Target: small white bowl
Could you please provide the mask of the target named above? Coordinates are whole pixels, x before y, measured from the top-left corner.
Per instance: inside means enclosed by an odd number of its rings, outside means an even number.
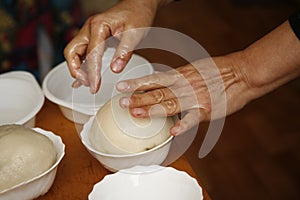
[[[101,74],[102,74],[100,90],[95,94],[91,94],[89,88],[84,86],[74,89],[71,86],[74,81],[69,72],[66,62],[61,63],[50,71],[46,76],[43,82],[43,86],[42,86],[45,96],[51,101],[59,105],[61,111],[66,118],[76,123],[83,124],[93,115],[95,115],[99,108],[113,96],[118,93],[115,89],[115,85],[118,81],[128,79],[141,77],[153,73],[153,66],[145,59],[139,55],[133,54],[125,69],[119,74],[112,72],[109,66],[115,51],[113,48],[108,48],[104,53],[102,60],[102,67]]]
[[[83,144],[92,156],[96,158],[104,167],[110,171],[115,172],[120,170],[129,168],[133,167],[137,165],[159,165],[163,163],[167,156],[169,152],[174,136],[171,136],[165,141],[159,145],[149,150],[137,153],[119,155],[103,153],[94,149],[90,142],[90,138],[89,134],[95,117],[91,117],[88,122],[84,124],[83,128],[80,134],[81,140]]]
[[[34,128],[32,129],[36,131],[39,133],[48,137],[54,144],[55,148],[57,152],[57,156],[56,161],[52,167],[43,173],[27,181],[26,181],[4,191],[0,192],[0,200],[24,200],[33,199],[43,195],[48,192],[52,185],[56,176],[56,174],[57,168],[59,164],[64,156],[65,152],[65,146],[60,137],[49,131],[46,131],[42,129],[38,128]]]
[[[114,174],[106,175],[103,180],[96,184],[88,197],[89,200],[121,200],[119,199],[142,200],[203,200],[202,190],[196,180],[185,172],[169,167],[165,167],[152,165],[153,166],[137,166],[129,169],[121,170]]]
[[[32,74],[28,72],[22,71],[14,71],[10,72],[4,73],[0,75],[0,92],[1,96],[0,113],[0,125],[11,124],[15,124],[24,125],[32,129],[35,125],[35,116],[40,110],[43,105],[44,101],[44,96],[42,91],[38,83]]]

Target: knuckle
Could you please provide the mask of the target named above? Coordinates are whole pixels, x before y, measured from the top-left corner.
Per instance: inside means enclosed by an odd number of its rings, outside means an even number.
[[[142,105],[141,103],[143,102],[142,99],[141,95],[139,94],[133,94],[132,96],[131,94],[130,100],[131,104],[130,105],[131,108],[136,107],[138,107]]]
[[[89,17],[87,21],[88,23],[88,24],[92,25],[97,24],[101,24],[102,22],[102,20],[101,15],[93,15]]]
[[[156,90],[155,90],[151,92],[150,93],[152,97],[153,100],[154,98],[154,103],[159,103],[163,101],[165,97],[165,93],[162,91],[164,90],[158,89]]]
[[[73,78],[77,78],[77,74],[74,70],[70,70],[70,73]]]
[[[136,80],[128,80],[127,84],[131,86],[129,88],[131,89],[129,91],[133,92],[140,91],[141,86],[142,88],[142,83],[138,80],[134,81]]]
[[[166,111],[168,115],[172,115],[176,113],[180,110],[180,106],[178,105],[176,100],[174,99],[170,99],[168,100],[163,102],[163,105],[166,110]]]
[[[68,46],[67,45],[63,52],[64,57],[67,59],[69,58],[70,51]]]
[[[131,53],[132,55],[130,47],[127,45],[122,45],[122,46],[118,48],[116,54],[118,58],[128,61],[131,57]]]
[[[145,78],[148,83],[155,84],[161,84],[161,73],[156,73],[158,74],[153,74],[146,76],[145,77]]]

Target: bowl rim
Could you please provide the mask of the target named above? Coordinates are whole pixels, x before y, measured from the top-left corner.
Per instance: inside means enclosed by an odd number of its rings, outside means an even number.
[[[65,60],[57,65],[52,69],[48,72],[43,81],[42,85],[42,89],[45,96],[48,99],[52,102],[59,105],[60,106],[67,108],[79,113],[87,115],[91,115],[95,114],[92,112],[88,112],[90,109],[94,107],[94,105],[90,105],[79,103],[73,102],[73,97],[72,100],[64,100],[60,98],[59,98],[51,92],[50,91],[48,88],[48,83],[50,78],[54,76],[53,75],[60,71],[67,69],[67,63]],[[70,87],[73,91],[75,89],[70,85]],[[98,105],[96,106],[102,106],[100,105],[102,104]]]
[[[89,128],[91,127],[91,124],[95,118],[95,116],[92,116],[83,126],[83,127],[80,133],[80,137],[81,141],[88,150],[98,155],[105,156],[103,157],[120,158],[125,158],[143,155],[157,150],[165,146],[173,140],[175,136],[171,135],[169,136],[167,140],[166,140],[160,144],[148,150],[136,153],[120,154],[110,154],[98,151],[91,146],[86,140],[89,132]]]
[[[171,175],[180,176],[190,181],[189,183],[193,185],[195,189],[197,189],[199,193],[203,200],[203,190],[196,178],[192,177],[191,175],[184,171],[176,169],[176,168],[170,166],[152,165],[137,165],[132,167],[120,170],[115,173],[106,175],[105,177],[94,185],[92,190],[89,194],[88,196],[89,200],[93,197],[95,197],[96,190],[98,190],[102,187],[106,185],[111,185],[108,183],[113,183],[110,181],[116,181],[117,176],[120,176],[120,178],[124,178],[125,175],[128,179],[128,177],[133,176],[148,175],[152,173],[156,173],[159,171],[163,172],[162,173]]]
[[[43,177],[48,174],[49,174],[56,168],[57,168],[63,158],[65,154],[65,145],[63,142],[61,137],[57,135],[50,131],[47,131],[43,129],[39,128],[33,128],[31,129],[45,136],[53,142],[53,145],[55,140],[60,147],[60,149],[56,148],[56,153],[57,155],[55,163],[47,170],[37,176],[34,177],[28,180],[22,182],[14,186],[4,190],[0,192],[0,195],[2,195],[15,189],[20,187],[24,185],[35,181]]]
[[[43,81],[42,86],[43,91],[45,96],[51,101],[60,105],[70,108],[73,108],[70,105],[69,101],[59,99],[48,90],[48,84],[49,80],[57,71],[61,70],[65,67],[67,67],[67,64],[65,60],[57,65],[52,69],[48,72]]]
[[[14,123],[16,124],[20,124],[20,125],[24,124],[33,118],[39,112],[43,105],[45,100],[45,97],[41,88],[34,76],[29,72],[25,71],[11,71],[1,74],[0,75],[0,79],[4,80],[6,79],[15,80],[26,81],[30,82],[32,86],[31,88],[37,94],[39,98],[36,99],[35,107],[21,119]]]

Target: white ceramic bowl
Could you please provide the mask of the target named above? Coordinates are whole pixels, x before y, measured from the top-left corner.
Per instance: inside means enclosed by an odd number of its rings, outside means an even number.
[[[0,125],[11,124],[17,124],[24,125],[30,128],[35,127],[35,116],[40,110],[43,105],[44,101],[44,96],[42,91],[38,83],[32,74],[28,72],[22,71],[15,71],[11,72],[4,73],[0,75],[0,93],[1,97],[0,112]]]
[[[112,48],[108,48],[105,52],[102,58],[102,73],[101,86],[99,92],[96,94],[91,94],[88,87],[80,87],[76,89],[72,88],[71,86],[74,81],[69,72],[66,62],[61,63],[50,71],[46,76],[43,82],[43,90],[46,97],[51,101],[59,105],[62,112],[66,118],[76,123],[83,124],[93,115],[95,115],[99,108],[113,96],[118,93],[115,89],[115,84],[121,80],[140,77],[146,75],[153,73],[153,66],[144,58],[135,54],[132,57],[123,72],[117,74],[112,72],[109,66],[115,50]]]
[[[95,117],[91,117],[88,122],[84,124],[83,128],[80,134],[81,140],[83,144],[92,156],[96,158],[105,168],[113,172],[115,172],[124,169],[130,168],[137,165],[159,165],[163,163],[167,156],[169,152],[172,141],[174,137],[170,136],[166,141],[159,145],[149,150],[137,153],[119,155],[103,153],[98,151],[93,148],[90,142],[90,138],[89,136],[91,128],[93,122]]]
[[[63,157],[65,153],[65,146],[60,137],[51,132],[38,128],[33,128],[33,130],[37,131],[37,132],[46,136],[54,143],[55,148],[57,152],[57,156],[56,161],[52,167],[43,173],[29,180],[19,184],[9,189],[0,192],[0,200],[27,200],[36,198],[48,192],[52,185],[56,176],[56,174],[57,168]]]
[[[103,180],[96,184],[88,197],[89,200],[118,200],[122,199],[129,200],[192,200],[203,200],[202,190],[197,181],[185,172],[169,167],[153,166],[137,166],[129,169],[121,170],[119,172],[105,176]]]

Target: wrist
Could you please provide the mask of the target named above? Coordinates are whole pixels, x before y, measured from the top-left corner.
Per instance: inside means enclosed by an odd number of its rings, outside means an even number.
[[[272,85],[275,88],[295,78],[300,75],[300,61],[299,57],[300,53],[300,46],[299,39],[295,35],[287,21],[285,22],[274,30],[257,41],[255,42],[244,50],[243,51],[244,57],[246,61],[246,75],[247,73],[250,85],[254,87],[268,87]]]
[[[219,57],[215,57],[214,60],[217,66],[221,76],[224,86],[226,97],[228,111],[227,109],[227,115],[228,115],[244,107],[248,103],[254,99],[259,95],[253,89],[253,87],[249,81],[247,69],[248,64],[243,51],[239,51]]]
[[[224,68],[230,68],[226,70],[232,73],[230,82],[223,78],[224,84],[226,88],[226,93],[228,97],[228,101],[234,101],[239,102],[240,109],[245,105],[251,101],[260,97],[274,89],[273,85],[268,84],[265,79],[268,75],[262,69],[258,69],[259,65],[255,63],[255,58],[249,55],[247,49],[245,49],[225,56],[225,63]],[[227,86],[229,82],[232,85]]]

